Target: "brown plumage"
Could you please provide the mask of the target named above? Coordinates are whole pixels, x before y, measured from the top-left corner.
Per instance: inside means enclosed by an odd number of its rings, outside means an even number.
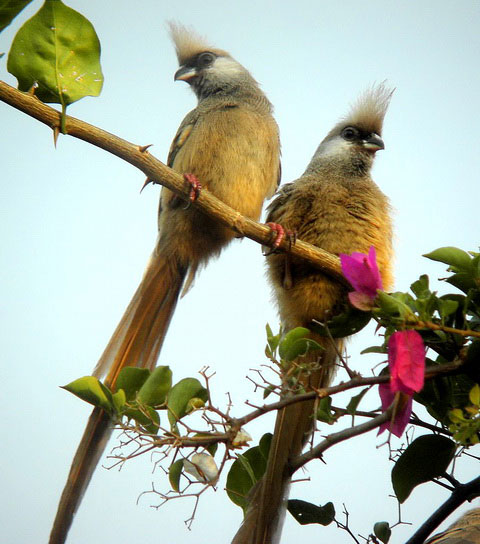
[[[480,544],[480,508],[476,508],[468,511],[444,531],[435,535],[426,541],[425,544]]]
[[[384,147],[380,137],[383,120],[392,92],[381,85],[366,92],[355,105],[348,116],[334,127],[320,145],[302,177],[282,187],[277,196],[268,208],[268,220],[295,232],[299,239],[313,244],[334,254],[358,252],[368,253],[370,246],[374,245],[384,286],[387,290],[392,284],[392,271],[391,223],[388,200],[369,176],[376,151]],[[234,544],[271,544],[279,541],[290,477],[289,459],[299,455],[312,431],[314,402],[295,403],[278,412],[266,473],[254,489],[250,506],[242,526],[233,540]],[[287,331],[297,326],[310,327],[313,319],[323,321],[345,308],[347,288],[302,260],[294,258],[287,254],[276,253],[267,256],[268,272],[278,306],[283,329]],[[311,337],[323,346],[324,350],[301,359],[302,373],[299,378],[307,389],[328,386],[333,378],[338,351],[342,349],[342,344],[311,333]]]
[[[173,141],[167,164],[179,173],[193,173],[204,187],[242,214],[254,219],[259,219],[264,199],[274,193],[280,178],[280,158],[278,127],[272,115],[272,106],[249,72],[226,52],[213,48],[192,31],[180,25],[171,24],[170,28],[180,66],[174,78],[189,82],[198,99],[198,105],[183,120]],[[95,369],[95,376],[106,376],[105,383],[113,388],[122,367],[133,366],[154,369],[182,287],[186,290],[191,284],[198,268],[217,255],[234,237],[233,231],[217,223],[164,188],[160,199],[158,240],[140,285],[106,348]],[[94,409],[76,454],[63,492],[50,538],[50,544],[59,544],[64,542],[75,512],[111,433],[111,422],[102,410]]]

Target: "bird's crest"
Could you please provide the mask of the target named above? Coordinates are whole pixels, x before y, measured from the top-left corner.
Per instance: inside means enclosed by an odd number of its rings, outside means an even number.
[[[383,121],[393,93],[395,89],[386,86],[384,82],[368,89],[362,94],[352,107],[349,114],[344,120],[348,124],[366,129],[368,132],[372,132],[381,135]]]
[[[221,56],[229,55],[224,51],[214,48],[207,42],[205,38],[198,34],[193,28],[185,26],[175,21],[170,21],[168,24],[171,38],[174,44],[179,64],[182,65],[186,63],[189,59],[202,52],[209,51]]]

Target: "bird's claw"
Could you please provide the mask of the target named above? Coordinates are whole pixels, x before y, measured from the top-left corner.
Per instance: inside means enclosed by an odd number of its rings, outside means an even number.
[[[288,229],[285,229],[282,225],[273,222],[269,222],[265,224],[270,227],[272,234],[273,241],[271,246],[271,250],[264,254],[267,256],[275,252],[275,251],[286,237],[289,242],[289,249],[295,244],[296,240],[296,233]]]
[[[193,174],[189,173],[185,173],[183,176],[185,181],[190,185],[190,190],[189,199],[192,203],[197,200],[200,194],[202,187],[200,182],[197,177]]]

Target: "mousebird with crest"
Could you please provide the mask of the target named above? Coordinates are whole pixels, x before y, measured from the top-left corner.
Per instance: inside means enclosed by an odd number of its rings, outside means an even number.
[[[175,74],[175,80],[188,82],[198,100],[197,106],[183,120],[173,140],[168,157],[168,165],[192,184],[192,199],[200,185],[241,214],[255,220],[259,220],[264,200],[274,194],[280,180],[280,147],[278,129],[271,104],[251,74],[227,52],[213,47],[193,31],[179,24],[170,23],[170,33],[174,43],[180,67]],[[198,269],[218,254],[235,236],[232,230],[204,214],[194,205],[186,206],[185,201],[164,187],[161,192],[158,219],[158,239],[140,284],[95,369],[94,376],[105,377],[105,384],[114,389],[119,372],[126,366],[153,369],[156,364],[167,330],[181,292],[188,290]],[[76,511],[113,429],[112,421],[104,411],[95,407],[76,453],[60,501],[50,537],[50,544],[60,544],[64,542]]]
[[[382,134],[383,120],[393,92],[381,84],[364,93],[350,111],[349,115],[335,126],[320,144],[303,175],[295,181],[284,185],[268,208],[268,221],[293,233],[300,239],[334,254],[358,252],[367,254],[372,245],[375,249],[384,289],[392,287],[392,230],[388,200],[371,178],[371,169],[377,151],[384,149]],[[290,461],[301,454],[314,428],[315,401],[305,401],[291,404],[278,411],[265,474],[252,489],[244,521],[233,540],[233,544],[273,544],[279,542],[292,473]],[[268,274],[279,310],[283,332],[300,326],[310,329],[315,321],[322,323],[346,309],[348,288],[345,283],[328,275],[303,260],[294,257],[287,253],[271,253],[267,256]],[[336,362],[342,349],[343,341],[311,332],[309,336],[324,349],[310,353],[291,363],[297,367],[297,380],[305,392],[329,386],[334,375]],[[295,394],[284,386],[283,397]]]

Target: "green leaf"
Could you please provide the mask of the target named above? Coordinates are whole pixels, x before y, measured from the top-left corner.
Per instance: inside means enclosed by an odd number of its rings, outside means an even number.
[[[127,400],[130,401],[136,398],[137,393],[150,375],[150,371],[146,368],[128,367],[124,367],[119,374],[115,386],[117,390],[123,389]]]
[[[227,493],[231,501],[242,508],[245,512],[248,506],[248,502],[247,498],[251,489],[255,484],[265,473],[268,457],[268,452],[271,439],[271,435],[267,434],[262,437],[259,445],[251,448],[243,454],[239,455],[231,467],[227,477],[226,488]]]
[[[81,399],[95,406],[103,409],[111,415],[114,413],[114,405],[111,392],[95,377],[91,376],[85,376],[74,381],[62,387],[64,389],[72,393]]]
[[[100,44],[94,28],[84,16],[57,0],[46,0],[40,10],[20,28],[15,37],[8,57],[7,70],[18,79],[18,88],[23,91],[28,91],[35,85],[35,95],[44,102],[60,103],[65,106],[88,95],[97,97],[102,90],[103,78],[100,63]]]
[[[392,532],[388,522],[382,521],[384,522],[379,522],[375,523],[374,528],[374,534],[382,543],[386,544],[389,542]]]
[[[411,284],[410,288],[415,295],[420,298],[428,298],[431,293],[429,287],[429,279],[428,275],[422,275],[418,280]]]
[[[330,424],[334,423],[338,419],[334,415],[331,410],[331,397],[327,396],[319,400],[316,416],[317,420]]]
[[[185,378],[173,386],[173,387],[169,392],[167,398],[168,416],[171,426],[172,431],[178,432],[178,428],[176,422],[186,414],[189,407],[189,401],[193,398],[199,398],[204,401],[208,401],[208,392],[196,378]]]
[[[147,405],[143,405],[141,409],[136,407],[129,407],[122,412],[127,418],[132,419],[139,425],[145,429],[148,434],[156,435],[158,432],[160,424],[160,417],[157,411],[155,411],[152,407]]]
[[[467,294],[468,294],[470,289],[476,289],[477,285],[474,278],[472,274],[463,272],[459,272],[454,274],[446,279],[446,281],[455,287]]]
[[[270,449],[273,436],[272,433],[265,433],[261,438],[259,442],[259,448],[262,455],[265,459],[268,459]]]
[[[169,468],[169,481],[171,486],[174,491],[179,492],[179,485],[180,477],[182,473],[183,465],[183,459],[179,459],[171,464]]]
[[[263,395],[263,399],[266,399],[271,393],[277,389],[277,387],[273,385],[268,385],[264,390]]]
[[[404,502],[416,486],[429,481],[444,474],[448,466],[454,457],[456,446],[454,442],[448,438],[438,435],[431,434],[418,437],[410,444],[397,461],[392,471],[391,477],[394,491],[400,503]]]
[[[377,300],[381,310],[390,316],[395,317],[399,317],[403,320],[415,317],[411,309],[404,301],[411,300],[408,294],[399,292],[390,294],[388,294],[382,291],[378,291]]]
[[[439,298],[437,302],[439,314],[443,321],[457,310],[458,306],[458,301],[453,300],[449,299],[445,299]]]
[[[122,411],[125,405],[126,401],[126,397],[125,393],[122,388],[112,395],[112,400],[115,407],[116,412],[119,413]]]
[[[167,395],[171,388],[172,382],[172,372],[168,366],[157,366],[140,389],[137,396],[137,400],[142,403],[152,406],[158,406],[164,403]]]
[[[280,341],[281,336],[280,334],[274,335],[268,323],[267,323],[266,327],[267,339],[268,345],[271,351],[272,355],[274,355],[273,354],[277,348]]]
[[[320,524],[327,527],[334,519],[335,515],[334,503],[329,502],[322,506],[318,506],[302,500],[292,499],[288,501],[288,510],[300,525],[313,524]]]
[[[471,403],[475,406],[479,406],[480,404],[480,387],[477,383],[471,390],[469,394],[469,398]]]
[[[478,362],[480,359],[480,340],[474,340],[469,347],[467,353],[464,366],[463,368],[465,373],[476,383],[480,383],[480,366]]]
[[[24,8],[27,5],[32,1],[30,0],[0,0],[0,32],[10,24],[13,20]]]
[[[358,406],[360,402],[364,396],[367,392],[369,388],[365,388],[358,394],[352,397],[348,404],[346,409],[349,414],[353,416],[356,412]]]
[[[297,352],[298,346],[295,350],[294,345],[300,340],[304,340],[309,333],[309,329],[302,327],[298,327],[289,331],[285,335],[281,340],[279,344],[279,354],[281,358],[287,361],[292,361],[291,356],[293,351]]]
[[[366,348],[360,352],[361,354],[376,353],[382,354],[386,354],[388,351],[387,347],[383,346],[373,346]]]
[[[423,256],[431,260],[437,261],[451,266],[454,271],[472,271],[472,258],[464,251],[455,247],[447,246],[435,250]]]
[[[349,305],[344,312],[332,318],[324,324],[322,323],[315,323],[311,325],[312,330],[323,336],[330,336],[334,338],[343,338],[355,334],[364,328],[369,322],[372,316],[370,312],[361,311]]]

